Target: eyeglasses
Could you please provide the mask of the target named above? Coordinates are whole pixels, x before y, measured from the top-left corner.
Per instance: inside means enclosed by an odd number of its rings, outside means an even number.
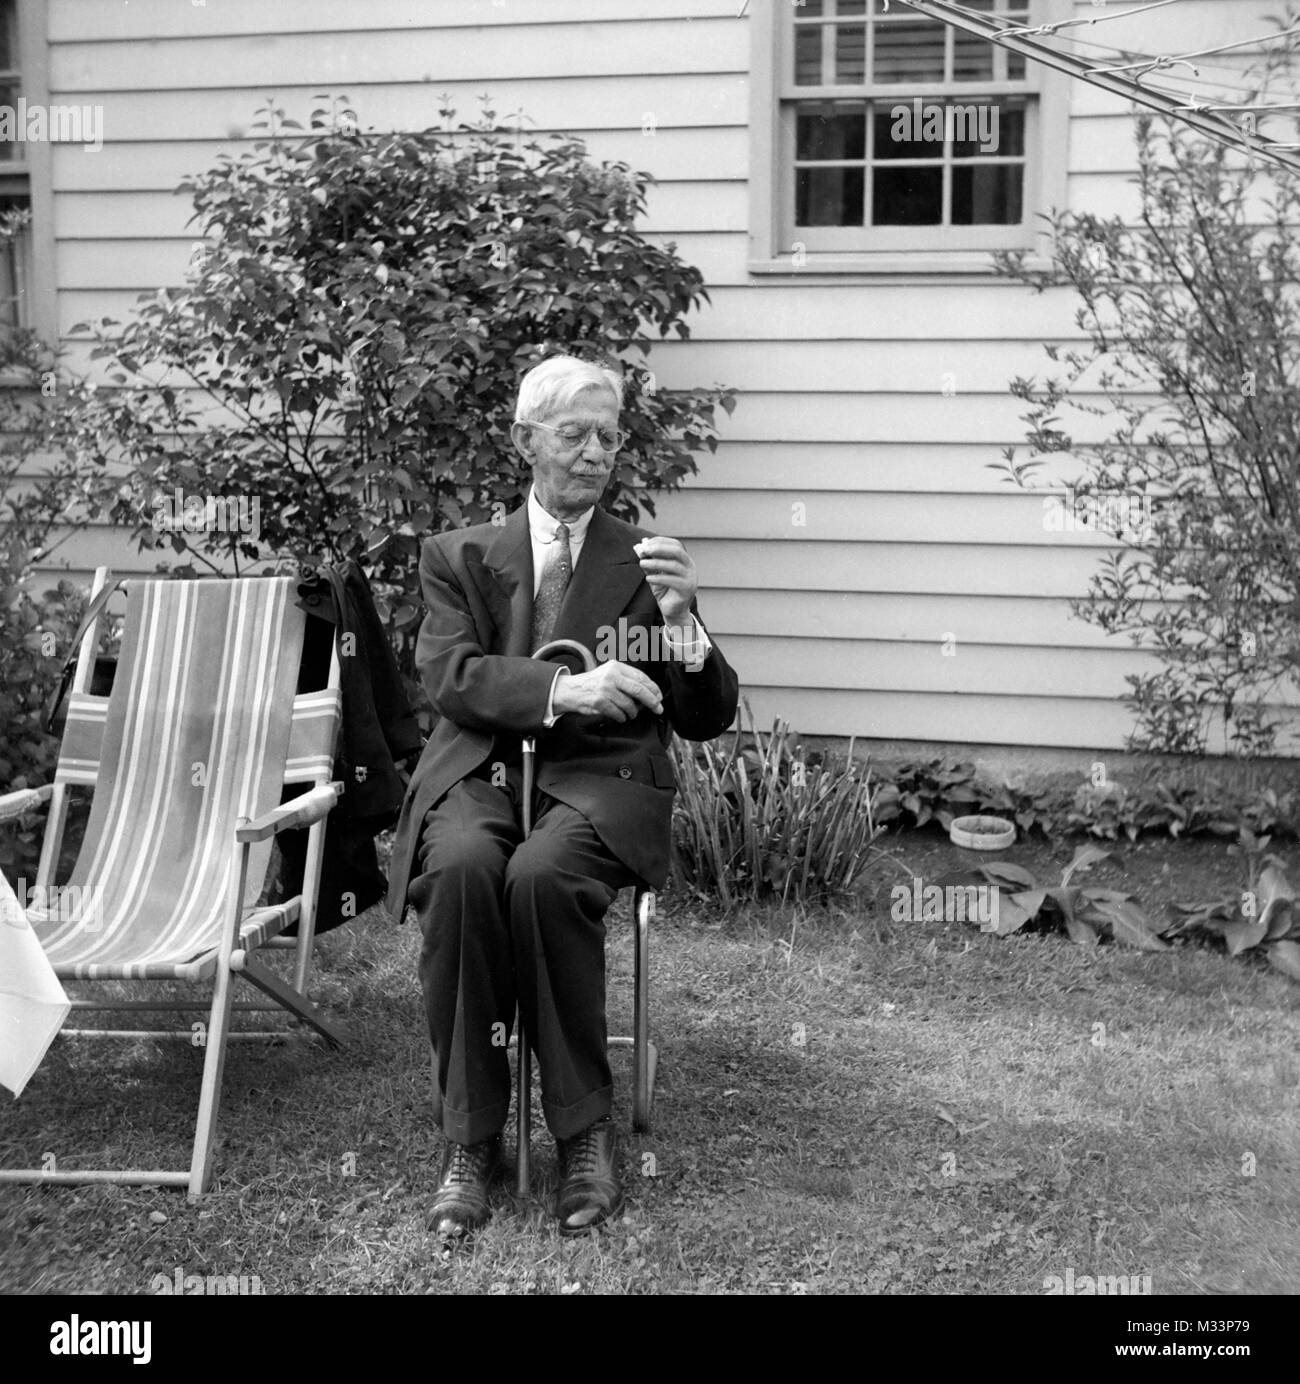
[[[607,453],[617,452],[627,439],[628,435],[620,429],[597,425],[588,426],[572,425],[557,427],[528,419],[528,425],[543,428],[556,434],[562,445],[567,449],[577,450],[585,447],[588,440],[594,434],[600,447]]]

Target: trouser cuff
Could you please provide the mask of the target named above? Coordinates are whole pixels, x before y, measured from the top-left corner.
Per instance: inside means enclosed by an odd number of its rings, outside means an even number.
[[[555,1139],[568,1139],[581,1132],[594,1122],[611,1113],[613,1085],[607,1085],[591,1093],[572,1105],[559,1106],[543,1098],[543,1109],[547,1125]]]
[[[442,1132],[447,1139],[462,1145],[476,1144],[501,1132],[505,1125],[509,1108],[508,1098],[468,1113],[455,1110],[442,1101],[440,1116]]]

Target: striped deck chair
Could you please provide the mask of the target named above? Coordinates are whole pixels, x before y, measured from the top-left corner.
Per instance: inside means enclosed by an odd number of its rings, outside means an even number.
[[[75,1008],[209,1011],[192,1166],[186,1171],[88,1171],[0,1170],[0,1180],[186,1185],[192,1198],[209,1189],[227,1042],[232,1035],[233,979],[241,975],[273,1000],[239,1005],[240,1010],[286,1010],[335,1044],[342,1035],[306,997],[325,818],[343,789],[330,778],[340,718],[339,666],[336,648],[325,691],[296,694],[307,615],[294,605],[295,578],[278,577],[229,580],[130,580],[122,650],[110,696],[87,693],[98,637],[97,619],[81,643],[54,785],[0,797],[0,819],[48,796],[50,816],[28,917],[58,977],[67,981],[189,981],[211,986],[211,1003],[77,1000]],[[259,907],[276,832],[310,823],[303,893],[283,904]],[[67,883],[52,890],[72,785],[94,785],[84,842]],[[292,985],[252,956],[257,947],[297,947]],[[62,1030],[66,1035],[138,1037],[140,1030]],[[309,784],[308,791],[281,805],[283,787]],[[190,1028],[147,1036],[195,1039]],[[297,940],[278,935],[296,921]],[[96,593],[108,577],[102,568],[96,576]]]

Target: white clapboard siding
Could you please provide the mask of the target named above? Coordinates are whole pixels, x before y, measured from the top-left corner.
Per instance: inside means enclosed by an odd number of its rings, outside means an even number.
[[[183,179],[215,166],[223,153],[236,160],[254,153],[255,138],[235,141],[218,139],[177,141],[163,146],[146,141],[108,146],[91,158],[79,146],[59,145],[52,149],[56,184],[65,192],[132,190],[171,193]],[[748,135],[743,125],[713,131],[709,140],[703,142],[693,128],[675,128],[666,121],[647,135],[632,131],[569,128],[563,131],[530,131],[544,145],[554,134],[576,135],[582,139],[590,156],[598,161],[623,162],[635,169],[652,163],[654,176],[662,182],[745,181],[748,168]]]
[[[98,228],[104,236],[125,240],[156,237],[158,227],[169,222],[182,229],[192,210],[181,198],[170,192],[107,191],[94,193],[55,192],[55,214],[61,224],[86,226],[91,216],[99,217]],[[743,184],[709,183],[699,184],[659,183],[648,190],[645,226],[663,233],[719,227],[743,233],[746,223],[746,196]]]
[[[1088,735],[1081,748],[1120,749],[1132,727],[1132,717],[1114,698],[1093,700],[1033,695],[1007,699],[983,694],[912,693],[905,696],[875,691],[803,690],[749,683],[743,691],[757,727],[768,730],[779,716],[801,733],[806,726],[827,727],[821,734],[866,739],[938,741],[982,745],[1001,745],[1052,748],[1077,745],[1080,725]],[[1212,726],[1206,747],[1212,755],[1228,754],[1221,726]],[[1299,721],[1283,712],[1281,718],[1294,738]]]
[[[647,527],[687,539],[702,575],[705,619],[738,668],[760,725],[783,714],[801,734],[1052,747],[1119,748],[1132,721],[1118,698],[1142,657],[1069,613],[1113,540],[1046,528],[1043,496],[1019,492],[992,465],[1006,446],[1024,448],[1023,405],[1007,391],[1010,378],[1053,371],[1041,344],[1077,342],[1073,297],[1063,290],[1037,295],[983,273],[843,276],[806,270],[759,276],[749,272],[750,9],[739,0],[353,0],[131,0],[130,5],[48,0],[50,100],[103,105],[105,146],[97,155],[62,146],[51,150],[58,322],[65,333],[76,322],[129,315],[140,293],[182,283],[197,238],[177,182],[260,139],[255,113],[271,95],[288,117],[305,123],[322,94],[349,100],[365,129],[422,129],[439,124],[445,92],[461,119],[473,119],[485,91],[497,113],[524,112],[524,137],[579,133],[596,159],[623,161],[655,176],[643,228],[702,270],[712,301],[691,317],[691,340],[660,343],[649,358],[659,388],[728,384],[739,394],[734,417],[719,416],[722,443],[683,493],[661,497]],[[1133,124],[1125,103],[1082,83],[1070,84],[1067,204],[1100,215],[1135,214]],[[1265,33],[1272,0],[1193,0],[1120,20],[1078,0],[1072,12],[1105,21],[1075,36],[1158,55]],[[63,544],[40,578],[83,577],[99,562],[146,572],[155,563],[99,524]],[[1073,478],[1075,462],[1063,456],[1042,474],[1058,485]],[[1097,437],[1098,421],[1078,417],[1077,436]],[[87,342],[71,341],[70,362],[86,364]]]
[[[504,42],[500,26],[371,29],[342,41],[334,31],[201,37],[178,36],[167,42],[168,68],[158,66],[159,46],[131,40],[83,42],[74,38],[51,47],[50,86],[71,98],[84,91],[114,91],[117,102],[126,103],[133,92],[169,87],[198,91],[224,87],[235,62],[243,85],[267,91],[311,85],[312,76],[337,88],[400,83],[436,84],[452,75],[460,82],[491,82],[532,77],[540,71],[579,78],[594,72],[626,78],[631,87],[648,74],[731,74],[747,65],[748,27],[727,16],[689,20],[691,40],[683,43],[683,21],[624,19],[602,24],[530,24]]]
[[[503,121],[522,110],[524,118],[519,126],[526,140],[536,131],[601,129],[637,137],[624,158],[639,164],[648,160],[632,151],[649,144],[647,115],[657,128],[712,128],[744,126],[747,118],[747,85],[743,74],[707,78],[668,72],[629,79],[625,76],[536,76],[489,83],[448,80],[362,87],[324,77],[298,85],[280,84],[270,94],[264,86],[242,84],[242,72],[235,66],[228,85],[204,91],[201,97],[169,83],[125,96],[115,91],[80,91],[62,96],[69,102],[104,105],[105,138],[113,143],[229,140],[235,153],[240,141],[265,138],[265,131],[257,128],[270,95],[286,117],[306,125],[324,95],[333,99],[349,97],[362,130],[424,129],[444,126],[440,113],[446,94],[459,121],[477,119],[483,94],[491,97],[491,107]]]

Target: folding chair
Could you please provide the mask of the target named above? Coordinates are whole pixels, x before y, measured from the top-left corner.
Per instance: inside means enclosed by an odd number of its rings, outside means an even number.
[[[639,885],[633,892],[634,960],[634,1004],[633,1035],[607,1037],[608,1047],[630,1047],[633,1052],[633,1129],[640,1133],[649,1133],[658,1053],[649,1033],[649,929],[655,915],[656,895],[652,889]],[[531,1052],[521,1013],[517,1020],[518,1035],[510,1040],[516,1047],[516,1194],[522,1198],[529,1194],[531,1123]],[[523,824],[525,837],[530,833],[532,821],[532,793],[535,769],[536,739],[530,735],[522,740]],[[595,656],[585,646],[573,640],[561,639],[543,645],[531,657],[544,660],[562,652],[578,655],[588,672],[596,666]]]
[[[607,1037],[608,1047],[631,1047],[633,1056],[633,1130],[641,1134],[650,1132],[658,1049],[649,1036],[649,947],[650,927],[655,915],[656,893],[648,888],[639,885],[633,892],[634,962],[634,998],[633,1035]],[[518,1024],[519,1034],[510,1041],[516,1048],[516,1194],[522,1198],[529,1195],[530,1169],[532,1055],[520,1014]]]
[[[189,1170],[0,1170],[0,1181],[185,1185],[193,1198],[209,1188],[227,1043],[233,1038],[287,1036],[232,1028],[232,1010],[285,1010],[334,1044],[343,1035],[307,998],[324,825],[343,788],[330,780],[341,709],[337,648],[324,690],[296,694],[307,617],[294,603],[294,577],[231,580],[129,580],[123,646],[110,696],[89,695],[100,617],[89,626],[79,652],[54,785],[0,797],[0,821],[48,797],[50,813],[37,876],[36,904],[26,912],[58,977],[75,981],[182,981],[211,985],[211,1002],[76,1000],[76,1008],[139,1011],[208,1011],[206,1030],[62,1030],[78,1036],[179,1038],[205,1048],[193,1150]],[[302,894],[273,906],[258,906],[277,832],[310,824]],[[72,784],[94,786],[85,837],[67,884],[53,890]],[[254,958],[256,948],[296,947],[292,985]],[[245,978],[274,1002],[234,1003],[234,977]],[[309,790],[281,805],[283,787],[301,784]],[[102,589],[108,573],[99,569],[92,594]],[[297,940],[278,935],[296,920]]]

